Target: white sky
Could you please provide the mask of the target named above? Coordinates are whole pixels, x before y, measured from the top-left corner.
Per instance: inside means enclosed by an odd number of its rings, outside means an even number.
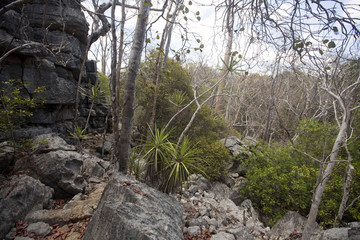
[[[191,53],[186,55],[184,61],[196,63],[202,62],[215,67],[221,65],[221,59],[224,55],[225,43],[225,37],[226,33],[222,31],[221,11],[215,12],[215,6],[204,6],[206,3],[210,4],[212,0],[201,1],[201,6],[195,2],[190,6],[188,4],[189,0],[185,0],[185,4],[190,10],[187,15],[188,21],[184,21],[184,17],[181,13],[176,21],[180,21],[181,25],[187,28],[188,34],[188,42],[185,46],[191,50]],[[253,66],[255,63],[259,65],[252,70],[258,71],[265,70],[260,67],[267,65],[272,62],[276,58],[275,52],[270,46],[263,43],[256,43],[251,45],[245,56],[246,62]],[[149,32],[147,37],[152,39],[151,43],[147,45],[147,50],[154,48],[161,41],[156,39],[156,35],[161,35],[165,24],[164,20],[161,19],[153,24]],[[249,41],[248,37],[250,34],[249,29],[246,28],[244,32],[235,35],[233,47],[233,51],[237,51],[244,56],[245,47]],[[136,23],[136,18],[131,16],[136,16],[136,10],[127,10],[127,17],[129,18],[125,26],[125,34],[128,35],[127,42],[131,43],[131,35]],[[171,46],[175,51],[179,50],[184,46],[180,36],[185,33],[178,25],[174,30]],[[344,2],[351,4],[353,8],[349,8],[349,12],[354,17],[360,17],[360,0],[344,0]],[[275,18],[278,22],[284,17],[288,17],[288,11],[292,7],[289,3],[285,3],[275,12],[279,15]],[[196,41],[199,37],[204,45],[203,53],[192,50],[201,44]],[[158,17],[159,13],[151,11],[149,20],[152,22]],[[119,20],[121,16],[121,8],[117,7],[116,15]],[[201,21],[196,20],[195,12],[200,11]],[[153,0],[154,8],[161,8],[163,0],[159,5]],[[87,0],[82,3],[91,6],[91,0]],[[134,5],[136,1],[132,0],[126,1],[130,5]],[[248,66],[243,65],[242,68],[248,71]],[[110,16],[110,9],[105,13]],[[111,0],[99,0],[102,2],[107,2]]]

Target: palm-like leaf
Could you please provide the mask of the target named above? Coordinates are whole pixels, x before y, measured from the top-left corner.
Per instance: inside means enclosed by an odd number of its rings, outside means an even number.
[[[171,132],[167,132],[163,129],[159,130],[155,125],[154,131],[150,130],[150,138],[144,143],[143,150],[145,153],[143,157],[147,162],[146,173],[146,177],[152,181],[157,180],[156,177],[164,166],[164,161],[166,161],[171,143],[170,143],[168,139]]]
[[[166,161],[166,166],[163,171],[167,173],[167,178],[164,191],[175,191],[179,186],[182,190],[182,184],[186,181],[193,170],[197,170],[198,172],[202,172],[202,170],[198,168],[196,164],[198,160],[197,153],[192,147],[189,140],[186,137],[181,144],[177,149],[175,144],[171,144],[170,149],[170,157]]]

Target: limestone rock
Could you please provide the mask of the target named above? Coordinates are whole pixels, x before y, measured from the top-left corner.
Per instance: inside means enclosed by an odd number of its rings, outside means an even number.
[[[15,165],[18,171],[27,171],[29,175],[39,179],[44,184],[53,188],[57,197],[68,197],[83,192],[87,184],[86,178],[91,177],[97,177],[101,178],[105,176],[105,173],[109,166],[109,163],[89,154],[85,153],[82,154],[74,151],[74,146],[69,145],[62,139],[54,134],[46,134],[35,137],[35,141],[40,141],[45,142],[44,146],[40,146],[39,153],[33,155],[29,158],[25,160],[18,160]]]
[[[0,191],[0,239],[4,238],[16,222],[24,218],[26,214],[32,211],[38,210],[48,205],[51,198],[53,194],[53,189],[44,185],[39,181],[31,177],[23,175],[19,177],[15,176],[12,176],[11,179],[0,182],[1,186]]]
[[[333,240],[344,239],[348,239],[348,231],[351,229],[349,228],[333,228],[325,230],[321,239],[322,240]]]
[[[146,184],[140,183],[128,176],[116,173],[109,182],[106,188],[99,204],[98,209],[92,218],[85,232],[83,240],[112,239],[156,239],[161,240],[174,239],[183,239],[183,233],[181,232],[183,209],[179,203],[173,198],[167,195],[147,186]]]
[[[27,230],[29,232],[33,232],[37,235],[42,236],[46,236],[51,232],[51,228],[49,224],[42,222],[36,222],[38,223],[33,223],[28,225]]]
[[[216,234],[211,237],[211,240],[236,240],[234,235],[226,232],[220,232]]]
[[[95,190],[91,192],[88,196],[80,196],[81,194],[77,195],[61,209],[51,210],[40,210],[32,212],[25,217],[25,221],[30,223],[39,222],[44,222],[50,225],[59,224],[61,225],[91,217],[94,213],[98,206],[102,193],[104,190],[106,183],[103,183],[95,185]]]
[[[289,237],[289,235],[295,231],[299,233],[303,231],[307,219],[299,214],[299,213],[291,211],[290,211],[284,215],[273,227],[271,230],[271,239],[285,238]],[[318,239],[323,231],[316,223],[312,236],[312,239]]]

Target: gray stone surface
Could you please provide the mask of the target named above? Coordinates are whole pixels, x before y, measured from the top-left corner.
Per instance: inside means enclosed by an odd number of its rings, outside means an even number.
[[[26,214],[32,211],[38,210],[48,205],[51,198],[53,194],[53,189],[44,185],[40,181],[28,176],[24,175],[22,176],[13,176],[7,180],[2,179],[0,183],[1,187],[0,188],[0,239],[4,238],[16,222],[24,218]]]
[[[31,43],[39,43],[21,49],[14,54],[8,56],[2,63],[0,78],[0,83],[10,79],[17,79],[24,83],[21,90],[24,97],[34,97],[36,88],[45,86],[45,91],[40,95],[44,100],[44,104],[34,112],[32,117],[27,119],[27,123],[40,125],[58,129],[58,125],[62,124],[66,121],[71,121],[74,117],[74,108],[77,82],[79,78],[82,62],[86,48],[88,32],[88,24],[78,2],[73,0],[34,0],[24,4],[24,8],[15,8],[6,12],[0,16],[0,22],[5,24],[0,24],[0,51],[4,52],[24,44],[24,40]],[[89,80],[93,85],[97,80],[96,61],[86,61],[86,67],[80,77],[82,81],[82,87],[86,88]],[[90,119],[90,128],[103,128],[107,111],[96,105],[94,108],[95,116]],[[84,112],[89,109],[90,102],[80,95],[80,112]],[[4,6],[12,1],[2,0],[0,6]],[[86,116],[79,116],[79,122],[85,122],[80,120],[86,119]],[[60,128],[64,133],[68,130]]]
[[[35,138],[35,141],[40,141],[44,143],[40,145],[38,153],[33,155],[25,162],[18,160],[15,165],[18,171],[22,171],[26,170],[28,174],[38,179],[46,185],[52,187],[55,191],[55,197],[67,197],[72,196],[84,191],[84,189],[87,185],[86,178],[93,177],[103,178],[107,169],[110,164],[90,154],[76,152],[74,146],[69,145],[60,137],[54,134],[45,134]]]
[[[289,237],[290,234],[295,231],[299,233],[303,231],[307,219],[299,214],[299,213],[291,211],[290,211],[284,215],[273,227],[271,230],[271,239],[276,239],[280,237],[283,238]],[[312,239],[319,239],[323,231],[316,223],[312,236]]]
[[[50,233],[52,228],[51,228],[49,224],[42,222],[38,222],[36,223],[32,223],[28,225],[27,230],[29,232],[33,232],[37,235],[42,236],[46,236]]]
[[[173,198],[133,179],[131,177],[116,173],[109,182],[104,192],[96,212],[92,218],[87,228],[83,240],[95,240],[100,239],[104,240],[111,239],[156,239],[160,240],[177,239],[183,239],[183,234],[181,230],[183,210],[182,206]]]
[[[199,235],[201,232],[201,230],[199,226],[190,226],[189,228],[188,226],[187,233],[188,235],[193,236]]]
[[[224,232],[220,232],[216,234],[211,237],[211,240],[236,240],[234,235],[230,233]]]
[[[348,231],[351,229],[349,228],[331,228],[333,229],[329,229],[325,230],[321,239],[322,240],[343,240],[348,239]]]

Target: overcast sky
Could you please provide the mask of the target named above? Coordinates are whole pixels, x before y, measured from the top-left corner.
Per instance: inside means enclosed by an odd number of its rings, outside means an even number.
[[[178,25],[174,30],[171,46],[173,50],[177,51],[182,48],[184,43],[181,38],[185,33],[182,27],[186,27],[188,34],[188,40],[184,46],[192,51],[186,55],[183,61],[196,63],[201,62],[215,67],[221,65],[221,58],[223,58],[225,46],[225,33],[222,28],[223,10],[222,8],[215,10],[211,0],[201,1],[192,1],[192,5],[189,5],[189,0],[185,0],[185,4],[189,9],[189,13],[185,14],[188,20],[186,22],[182,13],[177,19],[181,24],[181,26]],[[235,35],[233,47],[233,51],[237,51],[245,57],[246,61],[243,62],[242,68],[247,71],[249,66],[244,63],[250,63],[250,67],[256,63],[258,65],[252,70],[257,71],[265,70],[261,66],[267,65],[273,61],[276,56],[275,52],[271,46],[263,43],[258,42],[250,45],[250,47],[245,53],[245,50],[249,43],[250,29],[246,28],[240,35],[238,31]],[[150,14],[151,29],[147,32],[147,38],[151,38],[151,43],[147,45],[147,50],[155,48],[160,41],[156,37],[157,35],[161,36],[165,23],[163,19],[154,22],[159,16],[158,12],[152,11]],[[137,10],[127,10],[127,19],[124,32],[127,36],[126,42],[130,43],[132,33],[135,27]],[[342,1],[353,5],[348,10],[352,16],[360,18],[360,0],[344,0]],[[277,21],[281,21],[281,18],[287,17],[289,13],[289,9],[292,9],[292,4],[284,3],[276,10],[277,16]],[[200,44],[196,40],[201,38],[201,43],[204,44],[203,52],[198,51],[194,51],[194,48],[198,48]],[[163,1],[152,1],[155,8],[161,8]],[[119,6],[116,13],[117,19],[121,19],[121,10]],[[199,22],[196,18],[196,12],[199,11],[201,19]],[[90,6],[92,1],[86,0],[83,4]],[[131,5],[134,5],[136,1],[132,0],[126,2]],[[110,0],[99,0],[102,2],[107,2]],[[110,10],[105,13],[110,16]],[[278,0],[268,0],[271,2]],[[312,21],[311,17],[308,21]]]

